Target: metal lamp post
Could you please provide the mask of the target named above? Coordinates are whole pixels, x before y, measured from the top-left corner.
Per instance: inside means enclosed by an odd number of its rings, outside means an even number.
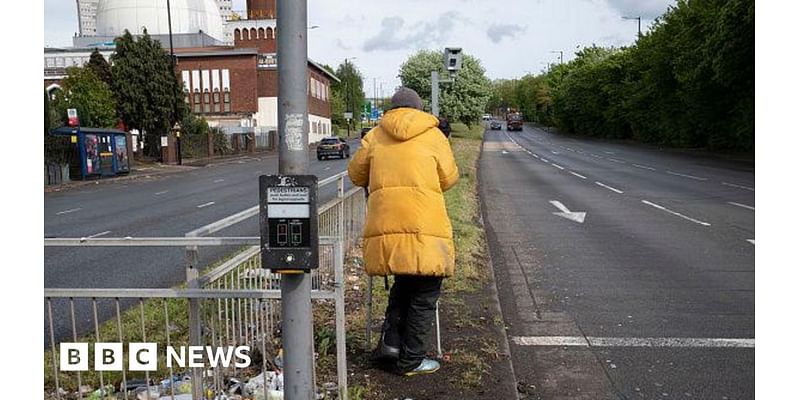
[[[173,77],[177,76],[176,75],[176,69],[175,71],[176,64],[174,51],[172,30],[171,21],[171,11],[170,0],[167,0],[168,28],[170,48],[170,53],[171,65]],[[182,165],[181,146],[180,131],[176,131],[176,151],[177,161],[178,165]],[[177,106],[178,99],[175,97],[173,107],[173,115],[177,115],[178,105]],[[176,121],[176,126],[180,126],[179,125]]]
[[[640,38],[642,37],[641,22],[641,16],[635,16],[637,17],[629,16],[623,16],[622,19],[629,20],[637,20],[638,24],[638,37]]]

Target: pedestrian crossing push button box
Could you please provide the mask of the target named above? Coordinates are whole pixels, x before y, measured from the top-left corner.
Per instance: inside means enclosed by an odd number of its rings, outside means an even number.
[[[307,272],[318,267],[317,182],[317,177],[313,175],[262,175],[259,182],[260,210],[261,252],[262,267],[278,272]]]

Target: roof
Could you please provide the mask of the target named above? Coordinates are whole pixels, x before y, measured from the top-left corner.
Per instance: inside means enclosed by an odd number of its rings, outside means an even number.
[[[226,46],[226,47],[217,48],[211,47],[198,48],[184,49],[179,52],[176,48],[175,56],[179,58],[184,57],[204,57],[227,56],[258,55],[258,50],[255,48],[235,48]]]
[[[337,76],[332,73],[326,68],[312,59],[308,59],[308,63],[314,66],[321,71],[326,75],[333,80],[337,82],[341,82],[341,81]]]
[[[118,129],[110,128],[103,128],[81,127],[72,127],[65,126],[57,128],[51,130],[50,133],[54,135],[73,135],[77,133],[78,129],[83,133],[97,134],[100,133],[127,134],[127,132]]]

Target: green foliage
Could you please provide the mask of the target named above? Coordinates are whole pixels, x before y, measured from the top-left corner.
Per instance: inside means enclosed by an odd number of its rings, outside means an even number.
[[[64,164],[68,162],[71,148],[69,138],[52,136],[49,133],[51,129],[56,128],[62,124],[52,104],[49,94],[44,90],[44,158],[46,163],[51,163]]]
[[[89,61],[86,66],[92,70],[98,78],[99,78],[104,82],[111,87],[112,83],[111,66],[104,57],[100,53],[98,49],[96,49],[91,53]]]
[[[479,121],[490,98],[490,82],[485,75],[485,71],[478,59],[465,53],[462,60],[462,67],[453,83],[439,83],[440,95],[439,101],[440,115],[448,117],[452,121],[460,121],[466,123],[473,123]],[[440,75],[440,79],[446,79],[448,75],[443,64],[441,53],[433,50],[421,50],[402,64],[399,75],[403,86],[413,89],[420,95],[426,108],[430,109],[431,79],[431,71],[438,70]]]
[[[353,117],[351,129],[355,129],[355,122],[361,120],[361,109],[360,105],[364,103],[363,82],[363,77],[359,70],[350,60],[339,65],[336,70],[335,74],[340,80],[340,82],[331,82],[331,89],[332,113],[332,122],[337,125],[342,126],[346,126],[346,122],[343,116],[344,112],[353,112]]]
[[[722,2],[680,0],[655,22],[651,30],[629,48],[613,49],[592,46],[579,51],[571,62],[556,66],[546,73],[535,77],[527,76],[519,80],[494,82],[488,110],[494,111],[507,107],[519,108],[527,120],[556,125],[565,131],[592,136],[635,140],[672,146],[753,151],[755,130],[754,105],[755,4],[753,0],[733,0]]]
[[[222,129],[217,127],[212,127],[208,130],[213,137],[214,155],[225,155],[232,154],[233,151],[230,145],[230,143]]]
[[[152,40],[147,33],[135,40],[127,30],[124,35],[115,39],[116,51],[111,57],[113,87],[119,114],[129,129],[137,129],[144,133],[145,152],[151,156],[157,156],[159,151],[160,137],[168,132],[176,122],[181,120],[187,111],[183,98],[183,89],[173,69],[169,55],[161,46],[159,42]]]
[[[61,125],[65,125],[67,121],[67,109],[76,108],[81,126],[90,127],[107,128],[112,127],[116,124],[117,120],[114,104],[113,94],[109,87],[88,68],[70,67],[67,70],[67,76],[62,83],[62,90],[56,92],[53,108]]]
[[[181,122],[181,149],[184,157],[189,158],[202,158],[207,157],[208,135],[211,135],[211,130],[206,120],[202,117],[198,118],[193,114],[187,112]]]

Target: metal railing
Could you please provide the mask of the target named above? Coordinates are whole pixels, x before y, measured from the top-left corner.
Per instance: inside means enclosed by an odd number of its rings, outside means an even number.
[[[166,345],[177,345],[176,336],[185,337],[188,329],[188,345],[233,346],[245,345],[260,350],[265,396],[268,385],[267,371],[274,368],[270,350],[274,340],[276,328],[280,326],[280,276],[261,267],[260,237],[214,237],[208,236],[258,215],[258,205],[187,233],[184,237],[138,238],[59,238],[45,239],[45,246],[108,246],[185,247],[186,288],[141,289],[135,288],[111,289],[45,289],[45,295],[56,399],[65,397],[59,379],[57,343],[54,336],[52,302],[57,299],[69,301],[73,342],[80,339],[76,330],[75,301],[91,301],[95,341],[112,340],[121,342],[135,337],[146,343],[148,334],[152,337],[154,324],[152,314],[145,315],[145,301],[160,301],[164,303],[160,326],[156,333],[162,335]],[[344,294],[345,289],[344,266],[345,252],[357,243],[365,218],[365,197],[361,188],[354,188],[345,192],[346,171],[319,181],[318,188],[336,183],[336,196],[319,208],[320,267],[312,272],[312,300],[334,301],[338,390],[339,398],[347,399],[347,385]],[[191,368],[191,397],[198,399],[223,393],[227,386],[226,377],[236,376],[240,371],[214,367],[207,371]],[[200,275],[199,255],[201,246],[247,246],[244,250]],[[105,322],[98,319],[98,302],[112,302],[117,330],[114,338],[102,337],[100,325]],[[122,305],[138,301],[140,312],[135,333],[123,328]],[[173,326],[176,320],[169,310],[188,310],[188,322],[186,327]],[[190,383],[174,381],[174,370],[169,369],[168,395],[175,396],[176,386]],[[82,374],[75,372],[78,399],[90,396],[81,392]],[[129,392],[127,373],[123,367],[120,391]],[[104,391],[106,382],[102,371],[95,371],[100,387]],[[145,372],[146,389],[151,381],[149,372]]]

